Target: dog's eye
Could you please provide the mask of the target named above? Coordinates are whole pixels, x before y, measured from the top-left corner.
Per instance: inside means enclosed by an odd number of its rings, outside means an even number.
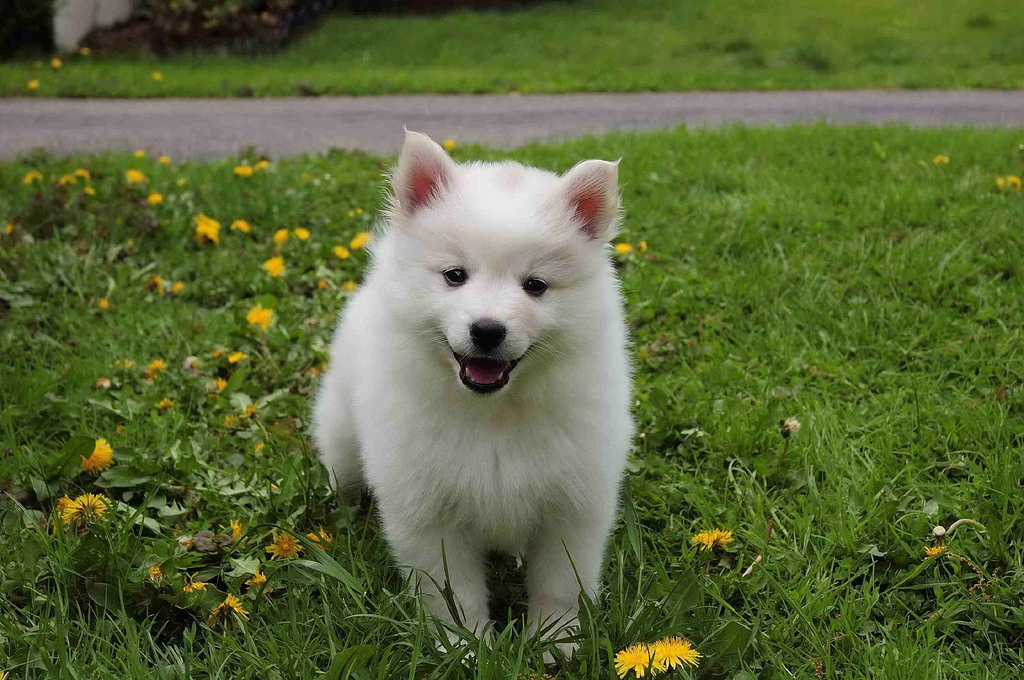
[[[443,273],[446,283],[450,286],[459,286],[463,284],[467,281],[467,273],[463,269],[454,267],[445,270]]]
[[[530,278],[524,282],[523,287],[524,291],[533,296],[540,296],[547,290],[548,284],[540,278]]]

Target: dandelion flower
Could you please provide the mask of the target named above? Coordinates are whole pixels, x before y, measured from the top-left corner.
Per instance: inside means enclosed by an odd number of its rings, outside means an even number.
[[[933,166],[942,166],[949,165],[950,161],[949,156],[942,154],[937,154],[933,159]]]
[[[148,182],[146,175],[142,172],[136,169],[129,169],[125,175],[126,180],[128,184],[136,184]]]
[[[784,438],[787,438],[801,430],[801,422],[793,416],[782,421],[781,426],[781,433]]]
[[[310,237],[310,230],[300,227],[295,229],[294,232],[295,237],[300,240],[308,240]]]
[[[240,351],[236,351],[229,354],[227,358],[229,363],[232,364],[238,363],[248,358],[248,355]]]
[[[997,177],[995,181],[998,189],[1002,190],[1006,188],[1006,178],[1001,176]]]
[[[222,422],[223,426],[228,428],[234,427],[237,423],[237,416],[229,414],[225,416]]]
[[[713,529],[715,530],[702,531],[691,537],[691,543],[696,546],[699,546],[701,550],[709,550],[718,547],[726,548],[733,540],[733,532],[730,530]]]
[[[372,239],[372,234],[364,231],[357,234],[350,242],[349,247],[353,250],[359,250],[364,248]]]
[[[152,79],[157,82],[162,82],[164,78],[162,72],[157,71],[152,73]]]
[[[85,524],[97,519],[102,520],[109,507],[110,501],[102,494],[84,494],[64,504],[64,507],[60,510],[61,518],[68,524],[80,523]]]
[[[322,290],[327,288],[328,284],[327,280],[323,279],[319,279],[317,282],[317,287]]]
[[[63,63],[61,59],[57,58],[53,58],[50,63],[51,68],[55,70],[59,70],[63,67]]]
[[[163,278],[158,274],[152,277],[149,282],[148,286],[152,288],[158,292],[161,296],[165,290],[165,282]]]
[[[346,292],[352,292],[357,289],[358,285],[354,280],[346,280],[342,285],[342,290]]]
[[[350,251],[342,245],[338,245],[334,247],[333,251],[336,256],[341,259],[346,259],[350,257]]]
[[[270,165],[269,161],[265,159],[262,159],[255,164],[255,169],[261,171],[268,169]]]
[[[295,557],[303,548],[296,538],[289,533],[285,532],[278,533],[274,531],[271,545],[266,548],[266,552],[272,556],[272,559],[290,559]]]
[[[934,558],[939,556],[943,554],[947,551],[947,547],[943,544],[939,544],[934,546],[926,546],[924,549],[925,559]]]
[[[158,565],[152,565],[148,567],[148,575],[149,579],[154,581],[161,580],[164,576],[161,567]]]
[[[285,262],[282,257],[276,256],[265,261],[262,265],[263,270],[272,277],[278,277],[284,274],[286,269]]]
[[[228,381],[222,378],[218,378],[214,380],[214,386],[218,391],[218,392],[222,391],[227,387]]]
[[[96,194],[96,190],[92,187],[86,187],[82,190],[86,195],[93,196]]]
[[[1006,181],[1007,185],[1012,191],[1016,192],[1020,192],[1022,189],[1022,182],[1021,178],[1017,176],[1012,175],[1006,177]]]
[[[701,654],[694,649],[689,641],[677,636],[672,636],[654,643],[653,647],[655,668],[661,671],[686,665],[693,667],[698,665]]]
[[[75,177],[83,179],[88,182],[91,178],[91,173],[87,169],[83,168],[77,168],[73,173]]]
[[[184,584],[182,590],[187,593],[200,592],[205,590],[209,583],[200,581],[196,581],[190,576],[188,582]]]
[[[616,672],[620,678],[624,678],[630,671],[634,672],[637,678],[642,678],[652,666],[654,653],[648,645],[638,643],[629,646],[617,653],[614,660]]]
[[[646,252],[648,249],[648,243],[644,240],[645,241],[640,241],[638,244],[638,248],[641,253]]]
[[[245,585],[250,588],[254,588],[259,586],[266,582],[267,578],[265,574],[261,571],[257,571],[252,577],[245,581]]]
[[[174,282],[171,286],[170,291],[173,294],[179,294],[184,291],[186,286],[183,281],[178,280]]]
[[[141,150],[136,150],[134,153],[134,157],[139,159],[143,159],[146,155],[146,151],[139,149]]]
[[[633,248],[632,244],[628,243],[618,243],[615,247],[615,252],[622,255],[628,254],[632,252]]]
[[[274,311],[263,307],[258,303],[254,308],[250,309],[246,316],[247,322],[251,325],[258,326],[262,331],[266,331],[274,321]]]
[[[100,377],[95,383],[95,388],[105,390],[110,389],[111,385],[110,379],[105,377]]]
[[[229,521],[230,529],[231,527],[232,538],[236,540],[242,536],[244,532],[240,520],[236,519],[232,519]]]
[[[65,186],[69,184],[77,184],[77,179],[74,175],[66,174],[59,179],[59,183],[61,186]]]
[[[171,165],[172,159],[166,155],[162,155],[158,158],[158,162],[163,166],[167,166]]]
[[[251,166],[245,165],[239,165],[234,168],[234,175],[239,177],[243,177],[247,178],[253,176],[254,170]]]
[[[234,231],[238,231],[242,233],[250,233],[251,225],[245,220],[234,220],[230,226],[230,230]]]
[[[167,371],[167,364],[164,360],[160,359],[155,359],[148,364],[148,369],[154,372],[163,371]],[[131,367],[128,366],[126,361],[126,367]]]
[[[91,54],[91,49],[87,47],[80,47],[78,51],[81,56],[86,57],[90,56]]]
[[[175,402],[169,398],[164,398],[155,405],[158,410],[165,411],[175,406]]]
[[[30,91],[34,91],[39,89],[40,85],[40,81],[37,79],[32,79],[27,82],[27,87]]]
[[[34,170],[27,172],[23,179],[23,185],[29,185],[35,182],[42,182],[44,176],[38,171]]]
[[[194,222],[196,231],[196,238],[199,243],[206,241],[215,244],[219,244],[220,237],[219,236],[221,226],[219,222],[202,213],[201,213],[194,218]]]
[[[113,464],[113,449],[104,437],[95,440],[94,445],[94,450],[88,458],[81,456],[81,467],[84,471],[96,474],[110,468]]]
[[[226,596],[224,601],[214,609],[208,618],[207,623],[212,627],[216,625],[218,619],[233,614],[240,616],[243,619],[248,620],[248,613],[244,608],[239,598],[229,592]]]
[[[287,229],[281,229],[277,230],[273,236],[273,242],[279,245],[287,242],[289,237],[289,233]]]
[[[147,203],[152,206],[159,205],[164,202],[164,198],[162,194],[155,192],[149,194],[147,198]]]
[[[445,139],[442,143],[443,148],[447,151],[451,151],[456,148],[456,144],[455,140],[451,139]]]
[[[97,304],[99,308],[105,310],[110,308],[111,304],[108,298],[104,297],[99,300]]]
[[[310,532],[306,534],[306,537],[313,541],[322,545],[324,544],[333,542],[333,538],[320,526],[317,533]]]

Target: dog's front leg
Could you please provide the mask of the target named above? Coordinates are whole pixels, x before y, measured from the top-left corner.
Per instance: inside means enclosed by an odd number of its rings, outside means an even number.
[[[482,636],[488,620],[488,594],[485,577],[483,551],[471,542],[464,533],[452,528],[435,526],[410,528],[398,531],[388,526],[385,519],[385,528],[391,540],[399,563],[412,571],[412,582],[420,591],[432,613],[448,625],[455,621],[443,593],[444,588],[450,587],[455,603],[459,620],[470,631]]]
[[[563,636],[578,623],[578,599],[581,592],[580,583],[590,597],[595,597],[599,585],[604,547],[610,530],[610,522],[596,521],[593,517],[562,518],[543,527],[528,548],[526,558],[527,577],[529,593],[529,612],[530,630],[545,630],[545,638],[555,638]],[[574,643],[559,643],[558,648],[570,658],[578,646]]]

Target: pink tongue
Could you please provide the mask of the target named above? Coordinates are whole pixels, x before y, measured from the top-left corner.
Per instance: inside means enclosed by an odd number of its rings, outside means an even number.
[[[474,382],[481,385],[485,385],[498,382],[509,365],[507,361],[494,360],[479,358],[468,358],[465,364],[465,374]]]

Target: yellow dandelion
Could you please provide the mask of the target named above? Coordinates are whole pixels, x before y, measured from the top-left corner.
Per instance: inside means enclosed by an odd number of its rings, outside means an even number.
[[[110,308],[111,304],[108,298],[104,297],[99,300],[97,304],[99,308],[105,310]]]
[[[250,309],[247,315],[247,322],[251,325],[258,326],[262,331],[266,331],[274,321],[274,311],[263,307],[258,303],[254,308]]]
[[[353,250],[359,250],[364,248],[372,239],[372,234],[364,231],[357,234],[350,242],[349,247]]]
[[[313,541],[322,545],[333,542],[333,537],[324,530],[321,525],[316,533],[311,532],[306,534],[306,537]]]
[[[289,533],[285,532],[278,533],[274,531],[271,545],[266,548],[266,552],[272,556],[272,559],[290,559],[295,557],[302,550],[302,546],[296,538]]]
[[[652,645],[654,654],[654,666],[657,670],[662,671],[688,665],[696,668],[702,655],[694,649],[689,641],[677,636],[673,636],[658,641]]]
[[[136,169],[130,169],[125,173],[125,177],[128,184],[136,184],[148,182],[146,175],[142,172]]]
[[[236,519],[232,519],[229,521],[230,529],[231,527],[232,538],[236,540],[242,536],[244,532],[240,520]]]
[[[699,546],[701,550],[709,550],[719,546],[723,548],[733,542],[733,532],[729,530],[714,529],[709,531],[702,531],[691,537],[691,543],[696,546]]]
[[[95,440],[94,445],[94,450],[88,458],[81,456],[81,470],[95,474],[110,468],[113,464],[114,457],[112,448],[105,438],[100,438]]]
[[[162,204],[164,202],[164,198],[162,194],[155,192],[149,194],[147,198],[147,203],[153,206]]]
[[[633,248],[632,244],[623,242],[625,243],[619,243],[615,245],[615,252],[622,255],[628,254],[632,252],[634,248]]]
[[[148,567],[148,575],[149,579],[155,581],[163,579],[164,575],[160,566],[158,565],[152,565]]]
[[[157,71],[152,73],[152,79],[157,82],[161,82],[164,80],[164,76],[161,72]]]
[[[71,184],[77,184],[77,179],[74,175],[66,174],[61,176],[58,182],[60,186],[65,186]]]
[[[934,546],[926,546],[924,549],[925,559],[934,558],[939,556],[943,554],[947,551],[947,547],[943,544],[939,544]]]
[[[223,391],[226,387],[228,383],[226,379],[220,378],[216,378],[214,381],[214,387],[219,391],[217,392]]]
[[[175,406],[175,402],[169,398],[164,398],[155,405],[155,408],[162,411],[165,411]]]
[[[146,151],[139,149],[141,150],[136,150],[134,153],[134,157],[139,159],[143,159],[146,155]]]
[[[265,443],[263,442],[259,442],[254,446],[253,450],[255,453],[259,453],[264,447],[265,449]]]
[[[357,289],[358,285],[354,280],[346,280],[342,285],[342,290],[348,292],[352,292]]]
[[[230,427],[228,428],[234,427],[237,423],[237,417],[233,415],[226,415],[223,420],[222,423],[224,427]]]
[[[32,79],[27,82],[27,87],[30,91],[34,91],[39,89],[40,85],[40,81],[37,79]]]
[[[457,145],[454,139],[445,139],[442,144],[443,148],[448,151],[452,151]]]
[[[14,229],[14,227],[13,223],[6,223],[4,229],[4,233],[9,236],[13,233]]]
[[[354,212],[355,212],[356,216],[361,215],[365,212],[364,211],[361,207],[357,207]]]
[[[317,282],[317,287],[322,290],[327,288],[328,284],[327,280],[323,279],[319,279]]]
[[[186,286],[183,281],[177,280],[171,285],[170,292],[173,294],[179,294],[184,291]]]
[[[229,354],[227,358],[230,364],[235,364],[247,359],[248,355],[241,351],[236,351]]]
[[[34,170],[27,172],[23,179],[23,185],[29,185],[35,182],[41,182],[44,178],[43,174],[38,171]]]
[[[280,229],[275,232],[273,236],[273,242],[279,245],[287,242],[289,237],[289,233],[287,229]]]
[[[234,220],[230,226],[230,230],[234,231],[238,231],[242,233],[250,233],[251,229],[251,225],[245,220]]]
[[[267,578],[263,572],[257,571],[252,577],[245,581],[245,585],[250,588],[254,588],[259,586],[266,582]]]
[[[333,251],[336,256],[341,259],[348,259],[350,256],[350,251],[345,247],[341,245],[338,245],[334,247]]]
[[[51,69],[58,70],[63,67],[63,63],[61,59],[57,58],[53,58],[50,62]]]
[[[642,643],[636,643],[621,650],[616,654],[614,662],[616,672],[620,678],[624,678],[630,671],[634,672],[637,678],[643,678],[648,671],[652,670],[654,653],[652,648]]]
[[[1012,175],[1006,177],[1006,182],[1008,187],[1015,192],[1020,192],[1022,189],[1022,182],[1021,178],[1017,176]]]
[[[638,248],[640,252],[646,252],[648,249],[648,243],[645,241],[640,241],[638,244]]]
[[[176,180],[176,185],[179,186],[185,186],[188,182],[187,178],[183,177],[181,177]]]
[[[200,212],[194,219],[196,234],[196,238],[199,243],[208,242],[215,244],[219,244],[220,238],[220,230],[221,226],[219,222]]]
[[[153,372],[166,371],[167,369],[167,364],[164,360],[160,359],[155,359],[148,364],[148,369]],[[125,362],[126,367],[130,367],[130,362]]]
[[[91,173],[87,169],[83,168],[77,168],[73,173],[75,177],[85,180],[87,183],[91,178]]]
[[[996,178],[996,184],[998,189],[1002,190],[1006,188],[1007,183],[1005,177],[1000,176]]]
[[[268,169],[270,165],[270,161],[263,159],[259,161],[254,166],[256,170],[261,171]]]
[[[195,580],[192,576],[190,576],[188,582],[184,584],[182,590],[187,593],[199,592],[203,591],[208,587],[209,583]]]
[[[246,165],[240,165],[235,167],[233,172],[235,176],[248,178],[252,176],[255,170],[250,166]]]
[[[949,156],[942,154],[937,154],[933,159],[933,166],[942,166],[949,165],[950,161]]]
[[[161,155],[158,159],[159,164],[163,166],[168,166],[172,164],[172,160],[169,156],[165,155]]]
[[[230,593],[226,595],[225,600],[212,611],[207,620],[208,625],[212,628],[217,624],[218,620],[232,614],[236,615],[248,621],[248,613],[244,608],[239,598]]]
[[[286,267],[285,262],[282,257],[276,256],[265,261],[262,265],[262,269],[272,277],[278,277],[284,274]]]
[[[211,354],[211,358],[216,359],[226,354],[227,354],[227,350],[222,347],[218,347],[218,348],[214,350]]]
[[[109,510],[110,502],[103,494],[84,494],[66,503],[60,511],[62,520],[68,524],[80,523],[86,524],[94,520],[103,520],[105,513]]]
[[[80,47],[78,51],[81,56],[86,57],[90,56],[91,54],[91,49],[87,47]]]
[[[310,230],[300,227],[295,229],[294,232],[295,237],[300,240],[308,240],[310,237]]]
[[[82,190],[86,195],[93,196],[96,194],[96,190],[92,187],[86,187]]]

